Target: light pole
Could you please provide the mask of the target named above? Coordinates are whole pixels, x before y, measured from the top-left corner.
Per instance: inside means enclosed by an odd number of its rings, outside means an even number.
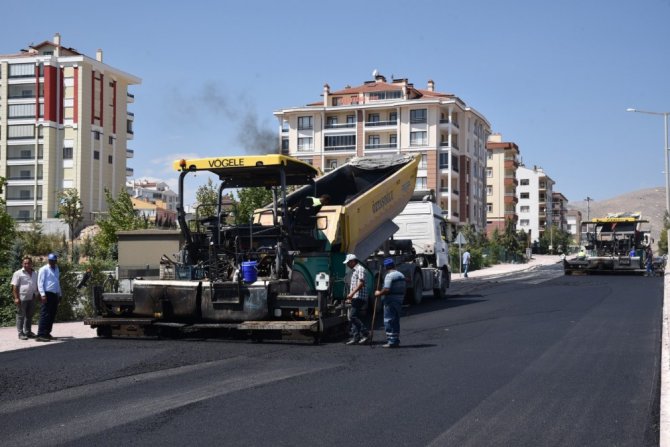
[[[633,108],[629,108],[625,111],[630,112],[634,112],[647,114],[654,115],[660,115],[664,117],[664,150],[665,172],[666,194],[666,212],[670,213],[670,167],[669,154],[670,148],[668,145],[668,117],[670,114],[670,112],[662,112],[646,111],[640,110]]]
[[[587,201],[587,221],[591,220],[590,219],[590,201],[593,201],[593,199],[588,196],[587,197],[587,198],[583,200]]]

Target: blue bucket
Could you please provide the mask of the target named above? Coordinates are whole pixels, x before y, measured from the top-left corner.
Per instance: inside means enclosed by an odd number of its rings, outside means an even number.
[[[245,283],[254,283],[257,279],[257,261],[249,261],[247,262],[242,262],[242,278]]]

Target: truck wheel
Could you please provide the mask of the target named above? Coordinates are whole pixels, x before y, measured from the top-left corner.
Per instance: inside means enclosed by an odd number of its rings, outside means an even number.
[[[449,286],[449,274],[447,270],[443,268],[440,282],[439,287],[433,289],[433,295],[435,299],[447,299],[447,290]]]
[[[421,274],[415,272],[412,283],[413,288],[412,293],[412,303],[417,305],[421,303],[423,295],[423,282]]]

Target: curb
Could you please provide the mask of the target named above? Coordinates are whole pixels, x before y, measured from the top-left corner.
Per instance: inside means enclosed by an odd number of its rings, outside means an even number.
[[[660,406],[659,425],[659,447],[670,447],[670,386],[669,388],[670,380],[670,333],[669,335],[670,325],[669,319],[670,317],[670,271],[664,274],[664,294],[662,320],[661,360],[660,372],[661,376]]]

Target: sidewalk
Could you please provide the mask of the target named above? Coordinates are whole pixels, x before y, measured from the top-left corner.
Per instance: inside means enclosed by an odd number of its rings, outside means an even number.
[[[58,339],[50,342],[36,342],[35,339],[21,340],[18,337],[18,332],[15,326],[0,328],[0,352],[47,346],[59,343],[67,342],[69,340],[87,338],[92,338],[96,336],[96,331],[88,326],[83,324],[83,322],[66,322],[64,323],[55,323],[53,326],[52,335]],[[33,332],[37,332],[37,325],[33,324]]]
[[[464,278],[459,272],[452,272],[452,281],[447,294],[459,294],[466,293],[479,285],[488,278],[493,278],[515,272],[532,270],[541,266],[559,263],[559,256],[541,255],[536,255],[526,264],[499,264],[483,269],[469,272],[468,278]],[[96,331],[81,322],[54,323],[52,335],[58,339],[50,342],[37,342],[33,339],[25,340],[18,339],[17,329],[13,326],[0,328],[0,352],[39,347],[65,342],[69,340],[96,337]],[[33,332],[37,331],[36,323],[33,327]]]
[[[497,264],[490,267],[469,272],[467,279],[459,272],[452,272],[451,284],[447,294],[461,294],[470,292],[487,280],[517,272],[527,271],[531,271],[543,266],[556,264],[561,261],[560,255],[533,255],[529,262],[522,264]]]

